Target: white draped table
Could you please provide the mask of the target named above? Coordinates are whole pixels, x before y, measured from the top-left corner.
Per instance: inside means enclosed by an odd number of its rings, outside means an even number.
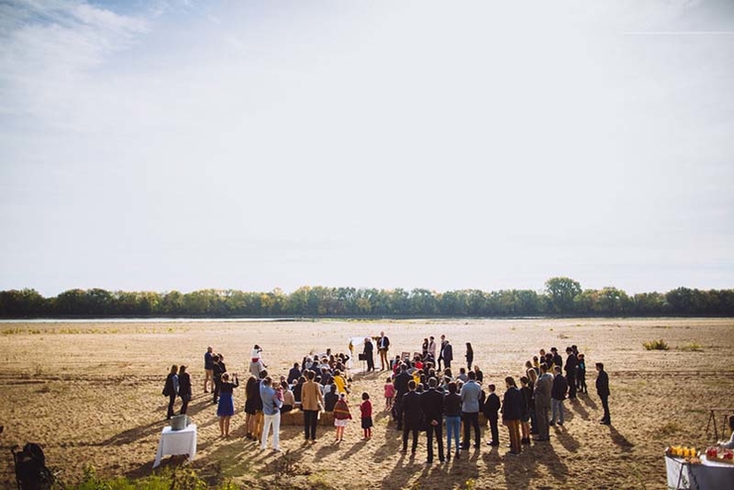
[[[701,457],[701,464],[692,464],[687,462],[681,458],[671,457],[666,455],[667,489],[672,490],[734,490],[734,465],[726,463],[722,463],[714,461],[709,461],[703,454]]]
[[[196,453],[197,445],[197,425],[191,424],[184,429],[175,431],[169,426],[162,430],[161,436],[156,456],[153,466],[155,468],[160,465],[163,456],[168,455],[188,455],[189,461],[193,461]]]

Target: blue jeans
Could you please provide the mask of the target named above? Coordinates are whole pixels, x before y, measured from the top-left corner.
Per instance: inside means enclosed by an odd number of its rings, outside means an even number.
[[[461,420],[460,416],[449,416],[445,417],[447,433],[447,454],[451,454],[451,446],[452,436],[454,440],[457,451],[460,447],[459,440],[460,426]]]
[[[561,424],[565,423],[564,422],[564,409],[563,400],[551,399],[552,416],[551,421],[557,421]],[[560,415],[559,419],[556,415]]]

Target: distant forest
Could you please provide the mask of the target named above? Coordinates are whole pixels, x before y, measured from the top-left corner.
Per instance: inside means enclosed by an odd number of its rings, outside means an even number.
[[[388,289],[306,286],[287,294],[278,289],[268,292],[208,289],[185,293],[174,291],[162,293],[72,289],[47,299],[32,289],[0,291],[0,318],[94,318],[117,317],[205,317],[220,318],[243,317],[345,317],[371,318],[390,317],[502,317],[535,316],[734,316],[734,289],[718,290],[700,290],[681,287],[665,293],[641,293],[630,296],[625,291],[612,287],[600,289],[582,289],[578,281],[564,277],[555,277],[546,281],[544,291],[522,290],[503,290],[488,292],[473,289],[442,292],[436,292],[425,289]]]

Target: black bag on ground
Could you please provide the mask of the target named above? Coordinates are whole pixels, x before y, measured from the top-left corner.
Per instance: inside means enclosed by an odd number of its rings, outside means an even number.
[[[27,443],[22,450],[17,452],[12,451],[14,459],[16,478],[19,490],[47,490],[51,488],[55,479],[52,473],[45,465],[45,456],[40,446],[34,443]]]

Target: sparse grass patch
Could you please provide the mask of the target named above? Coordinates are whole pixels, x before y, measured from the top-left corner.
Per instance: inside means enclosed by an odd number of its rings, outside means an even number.
[[[643,342],[643,347],[647,350],[669,350],[669,345],[662,339],[654,340]]]
[[[670,437],[675,436],[682,433],[683,429],[681,425],[676,422],[669,421],[662,425],[658,430],[656,435],[659,437]]]
[[[690,343],[680,346],[677,347],[678,350],[686,352],[702,352],[703,350],[702,345],[696,342],[690,342]]]

